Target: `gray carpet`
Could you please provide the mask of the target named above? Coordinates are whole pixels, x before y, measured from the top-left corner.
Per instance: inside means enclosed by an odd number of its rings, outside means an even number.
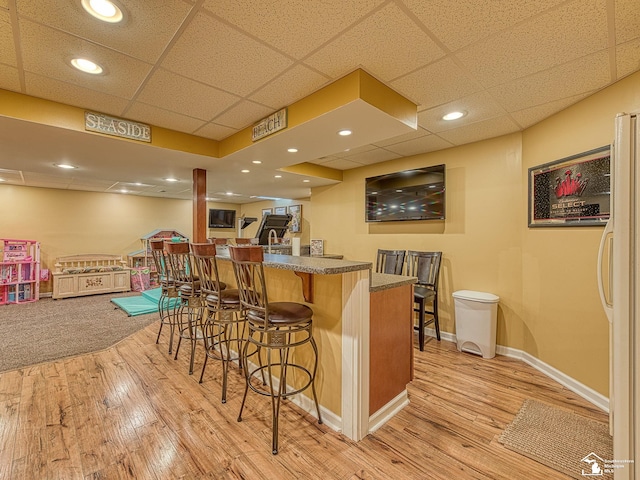
[[[107,348],[148,325],[158,320],[158,312],[129,318],[124,311],[115,306],[110,300],[123,294],[119,293],[55,300],[45,298],[33,303],[0,305],[0,372],[7,371],[75,355],[97,351]]]

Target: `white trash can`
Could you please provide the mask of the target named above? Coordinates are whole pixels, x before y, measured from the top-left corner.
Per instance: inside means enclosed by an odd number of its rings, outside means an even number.
[[[484,358],[491,358],[495,357],[496,341],[498,296],[488,293],[465,290],[453,292],[454,303],[457,347],[458,351],[464,351],[480,355]]]

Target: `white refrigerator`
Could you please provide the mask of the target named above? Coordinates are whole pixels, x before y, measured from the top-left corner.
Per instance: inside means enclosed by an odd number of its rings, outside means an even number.
[[[640,382],[639,370],[640,354],[640,259],[640,166],[638,155],[640,138],[637,114],[619,114],[615,120],[615,137],[612,147],[611,208],[612,214],[602,238],[598,264],[598,281],[602,302],[610,324],[610,395],[609,400],[610,428],[613,435],[614,459],[620,467],[614,469],[615,480],[640,478],[640,466],[637,462],[640,458],[639,420]]]

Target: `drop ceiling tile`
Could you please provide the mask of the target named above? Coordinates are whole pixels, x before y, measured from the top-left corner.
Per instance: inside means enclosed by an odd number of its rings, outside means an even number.
[[[457,0],[454,4],[449,0],[404,0],[408,7],[430,31],[434,33],[445,46],[453,51],[508,28],[512,27],[524,20],[540,13],[564,1],[565,0],[539,0],[493,1]],[[455,24],[455,28],[450,27]]]
[[[388,150],[381,148],[375,148],[375,149],[362,152],[343,157],[345,159],[363,165],[368,165],[382,162],[394,159],[400,158],[400,155]]]
[[[468,96],[430,109],[424,110],[418,113],[418,123],[426,128],[430,131],[436,133],[460,127],[472,123],[503,115],[506,113],[503,107],[490,95],[486,92],[479,92]],[[450,121],[446,121],[441,118],[446,114],[453,111],[464,111],[468,114],[458,120]]]
[[[597,53],[554,68],[489,89],[489,93],[497,99],[505,108],[508,112],[512,112],[547,103],[559,99],[581,94],[605,87],[611,80],[608,50]]]
[[[290,59],[246,35],[206,14],[200,13],[194,19],[169,51],[162,64],[164,68],[209,85],[213,85],[228,92],[244,96],[266,84],[293,63]]]
[[[19,75],[18,69],[4,64],[0,64],[0,88],[2,89],[20,92],[21,90]]]
[[[419,104],[421,109],[430,108],[482,90],[482,87],[450,58],[445,58],[390,83],[391,87],[409,99]]]
[[[8,11],[8,0],[0,0],[0,8],[7,9]]]
[[[137,98],[138,101],[156,106],[174,112],[204,120],[209,120],[240,100],[239,97],[163,69],[158,69],[153,74]]]
[[[193,7],[182,1],[172,0],[159,2],[141,1],[118,2],[125,10],[125,20],[118,24],[110,24],[93,19],[81,6],[80,1],[39,0],[17,1],[19,14],[44,25],[48,25],[103,46],[129,55],[147,62],[156,62]]]
[[[322,164],[324,166],[340,170],[347,170],[355,168],[361,167],[365,164],[358,163],[347,159],[340,158],[338,159],[332,160]]]
[[[105,48],[71,35],[27,21],[21,20],[20,25],[20,31],[22,47],[22,54],[25,70],[34,73],[123,98],[131,98],[150,71],[151,65],[145,63],[120,53]],[[78,56],[93,60],[105,68],[106,73],[101,75],[91,75],[78,71],[69,64],[70,59]],[[42,48],[43,45],[55,45],[56,49],[48,48]]]
[[[13,30],[10,21],[10,15],[6,12],[0,11],[0,63],[13,66],[17,66],[17,61],[15,52],[15,48],[13,36]]]
[[[324,165],[332,161],[339,160],[340,158],[336,156],[332,155],[326,155],[328,156],[321,157],[317,159],[311,160],[308,162],[319,165]]]
[[[310,69],[303,65],[297,65],[292,68],[270,82],[265,86],[250,96],[249,99],[270,107],[275,110],[290,105],[296,101],[312,93],[324,85],[328,83],[330,79]]]
[[[281,0],[263,0],[257,8],[255,0],[205,0],[204,8],[283,52],[300,59],[356,22],[383,2],[382,0],[359,0],[355,2],[340,0],[324,0],[320,2]]]
[[[145,123],[187,133],[191,133],[206,123],[201,120],[165,110],[139,102],[135,102],[126,112],[126,118]]]
[[[249,101],[241,101],[241,102],[229,109],[229,110],[214,118],[215,123],[227,126],[233,128],[241,129],[254,123],[260,119],[269,115],[274,112],[271,108]]]
[[[341,158],[346,158],[351,156],[360,154],[376,150],[378,147],[375,145],[362,145],[362,146],[345,150],[341,152],[335,153],[334,155]]]
[[[608,44],[607,11],[605,0],[575,1],[536,17],[459,52],[455,55],[481,84],[487,88],[551,68],[607,48]]]
[[[52,175],[29,172],[23,172],[25,180],[29,185],[40,186],[53,185],[57,186],[53,188],[62,188],[67,185],[73,182],[74,177],[72,175],[56,174]]]
[[[119,117],[129,102],[125,99],[88,89],[81,86],[71,84],[28,72],[25,72],[25,77],[26,93],[29,95],[100,112]]]
[[[615,0],[615,19],[616,45],[640,37],[640,6],[637,0]]]
[[[616,63],[617,79],[620,79],[640,69],[640,38],[617,46],[616,49]]]
[[[394,4],[390,3],[384,8],[378,11],[306,59],[305,63],[335,78],[361,65],[368,71],[382,80],[387,81],[416,69],[443,56],[444,52],[432,39]]]
[[[429,135],[430,133],[429,131],[419,126],[415,131],[405,134],[394,137],[373,143],[376,147],[385,147],[389,145],[393,145],[398,143],[417,139]]]
[[[4,184],[23,184],[24,182],[23,176],[21,171],[12,170],[4,169],[0,168],[0,177],[3,181],[0,184],[0,188]]]
[[[402,156],[410,156],[444,149],[452,147],[453,144],[436,135],[430,134],[411,140],[409,140],[386,146],[385,149]]]
[[[195,133],[193,134],[203,137],[219,141],[237,132],[240,129],[234,129],[226,126],[220,125],[211,122],[206,124],[193,132]]]
[[[529,127],[539,122],[596,92],[592,91],[543,104],[511,113],[512,118],[524,129]]]
[[[455,145],[461,145],[499,136],[519,131],[519,127],[506,115],[464,126],[456,129],[437,134],[447,141]]]

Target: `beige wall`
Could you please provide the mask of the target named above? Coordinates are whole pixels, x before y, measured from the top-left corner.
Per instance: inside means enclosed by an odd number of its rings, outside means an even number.
[[[602,227],[527,228],[527,168],[611,143],[614,117],[620,111],[640,111],[640,72],[629,77],[534,126],[523,132],[438,152],[413,156],[344,172],[342,184],[314,189],[311,199],[234,205],[209,203],[208,208],[235,208],[241,215],[261,217],[262,208],[301,203],[304,229],[299,235],[304,245],[312,238],[325,239],[325,252],[343,254],[348,259],[374,261],[377,248],[397,248],[444,251],[440,290],[442,329],[454,333],[452,292],[467,289],[489,292],[501,296],[498,317],[498,344],[523,350],[601,393],[608,395],[608,327],[598,299],[595,277],[595,259]],[[191,236],[191,202],[121,195],[0,185],[0,204],[5,205],[0,221],[0,237],[35,239],[41,241],[44,267],[51,267],[56,256],[81,253],[127,253],[141,248],[139,237],[157,228],[172,228]],[[445,221],[369,224],[364,221],[364,179],[369,176],[442,163],[447,165],[447,217]],[[235,237],[231,230],[209,230],[208,236]],[[257,222],[242,232],[245,237],[254,236]]]
[[[314,214],[311,231],[312,238],[325,238],[325,251],[344,254],[347,259],[374,261],[377,248],[394,249],[441,250],[444,258],[441,275],[441,324],[444,331],[455,332],[451,293],[457,290],[466,289],[490,292],[500,296],[498,319],[498,344],[522,350],[608,397],[608,325],[599,301],[596,282],[596,255],[603,227],[545,228],[527,228],[527,169],[532,167],[610,143],[613,136],[613,118],[620,111],[640,111],[640,72],[605,89],[523,132],[442,151],[414,156],[347,171],[340,185],[313,189],[312,196]],[[441,163],[447,164],[446,221],[370,224],[364,221],[364,182],[366,177]]]

